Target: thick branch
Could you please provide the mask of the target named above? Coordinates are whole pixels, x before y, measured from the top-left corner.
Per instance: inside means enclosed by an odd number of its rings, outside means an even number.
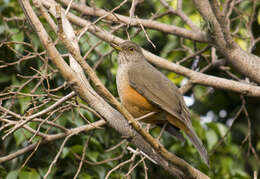
[[[209,75],[194,71],[180,65],[175,64],[168,61],[145,50],[143,50],[144,54],[149,61],[154,64],[158,66],[188,77],[192,82],[196,84],[200,84],[208,86],[211,86],[220,89],[229,90],[246,95],[251,96],[260,96],[260,87],[254,86],[252,85],[239,82]],[[101,39],[110,43],[112,42],[118,44],[123,42],[123,40],[118,37],[113,35],[108,32],[103,30],[87,21],[80,18],[70,13],[69,12],[67,16],[71,22],[75,24],[83,27],[88,26],[88,31]],[[47,1],[43,1],[43,4],[48,6],[50,3]]]
[[[51,135],[47,135],[47,138],[46,136],[42,142],[41,140],[41,144],[49,143],[50,142],[61,139],[73,134],[77,134],[81,132],[86,132],[97,128],[107,123],[106,122],[106,121],[102,119],[100,120],[95,122],[88,125],[81,126],[73,129],[68,130],[66,133],[55,134]],[[5,156],[1,157],[0,158],[0,163],[2,163],[13,159],[21,155],[34,149],[38,144],[39,143],[33,143],[35,144],[31,144],[28,146],[15,152]]]
[[[156,152],[160,153],[162,157],[166,160],[168,160],[170,164],[171,163],[179,170],[185,173],[185,172],[189,173],[187,177],[194,177],[198,175],[199,174],[195,172],[194,174],[194,169],[189,165],[181,159],[177,157],[171,153],[166,150],[161,144],[142,128],[138,121],[133,118],[130,114],[115,98],[105,87],[95,74],[95,73],[91,68],[83,59],[80,54],[79,50],[75,49],[72,44],[63,31],[61,16],[61,11],[58,5],[56,8],[56,12],[59,18],[58,17],[59,31],[59,37],[60,39],[64,44],[77,62],[81,65],[85,72],[86,72],[93,83],[98,93],[104,97],[111,104],[116,107],[116,108],[128,121],[134,128],[153,148]],[[130,138],[133,136],[129,136]],[[202,177],[203,173],[202,175],[199,173]]]
[[[194,0],[194,3],[207,23],[209,24],[210,31],[213,30],[213,34],[211,36],[214,40],[211,41],[217,48],[228,60],[228,62],[240,72],[254,81],[260,84],[260,59],[256,56],[247,52],[242,49],[232,40],[231,33],[229,33],[229,29],[226,17],[221,16],[220,10],[215,8],[216,13],[214,13],[208,0]],[[205,36],[204,32],[198,31],[195,32],[191,31],[171,25],[169,25],[151,20],[139,19],[138,20],[117,14],[113,15],[103,9],[93,8],[87,6],[83,6],[72,2],[72,8],[73,8],[87,15],[96,16],[102,16],[106,15],[105,19],[120,23],[121,22],[130,25],[135,26],[139,26],[140,23],[145,27],[157,30],[163,32],[177,35],[183,37],[202,42],[209,42],[208,38]],[[67,5],[69,2],[69,0],[59,0],[63,3]],[[219,18],[217,19],[216,16],[217,14]],[[221,20],[221,23],[217,20]]]
[[[208,0],[193,0],[196,7],[206,22],[211,26],[209,30],[213,33],[209,35],[214,39],[212,42],[221,53],[225,56],[229,63],[245,76],[247,76],[260,85],[260,58],[241,49],[237,43],[235,43],[231,36],[227,31],[228,27],[225,26],[229,23],[222,24],[225,18],[221,16],[220,10],[216,6],[216,2],[211,6]],[[211,9],[213,5],[213,10]],[[216,17],[217,14],[218,20]]]
[[[40,22],[38,18],[33,11],[30,5],[28,0],[19,0],[25,12],[30,19],[43,44],[47,51],[49,56],[52,61],[57,67],[62,75],[65,79],[79,95],[82,99],[86,101],[92,108],[99,112],[101,116],[107,119],[108,123],[123,135],[131,136],[131,142],[147,154],[157,162],[163,167],[170,173],[177,176],[185,178],[195,178],[200,177],[209,178],[197,170],[188,165],[187,163],[175,157],[176,162],[179,161],[188,168],[181,168],[177,169],[175,165],[167,160],[158,153],[154,153],[150,145],[134,130],[130,127],[127,121],[123,118],[121,114],[116,111],[110,106],[100,97],[96,93],[92,88],[86,88],[86,87],[69,67],[61,57],[53,44],[49,39],[48,35]]]
[[[112,21],[118,23],[124,23],[131,26],[141,26],[138,24],[142,24],[144,27],[156,30],[167,33],[176,35],[193,40],[195,40],[201,42],[208,42],[208,40],[205,33],[200,31],[191,31],[184,28],[181,28],[177,26],[161,23],[153,20],[141,19],[132,18],[118,14],[114,13],[115,14],[112,14],[108,11],[106,11],[102,9],[96,8],[92,8],[84,5],[84,7],[82,4],[72,3],[71,8],[75,9],[87,15],[93,16],[97,16],[101,17],[104,16],[104,19]],[[58,0],[61,2],[66,5],[68,5],[70,1],[68,0]]]
[[[235,92],[250,96],[260,96],[260,87],[251,85],[244,83],[226,79],[218,77],[216,77],[197,72],[184,67],[170,62],[160,57],[153,54],[148,51],[143,50],[144,54],[147,58],[150,61],[154,64],[162,68],[170,70],[187,77],[191,80],[192,83],[200,84],[226,90],[231,90]]]

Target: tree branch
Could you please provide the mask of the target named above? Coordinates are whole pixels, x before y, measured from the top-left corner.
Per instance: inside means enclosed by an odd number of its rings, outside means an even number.
[[[96,94],[94,90],[88,86],[88,89],[77,76],[69,67],[61,57],[45,31],[37,16],[36,16],[31,7],[28,0],[19,0],[20,3],[24,10],[34,27],[40,39],[47,51],[49,56],[52,61],[57,67],[60,72],[65,79],[82,99],[88,103],[92,108],[99,112],[99,113],[103,118],[107,119],[108,123],[123,135],[131,136],[131,142],[147,154],[157,162],[170,173],[177,176],[185,178],[193,178],[200,177],[209,178],[192,167],[182,160],[174,157],[175,162],[181,162],[176,166],[172,161],[173,158],[167,159],[165,155],[169,151],[158,150],[163,152],[165,154],[159,153],[154,153],[153,150],[147,142],[137,133],[130,127],[127,121],[123,118],[121,114],[116,111],[110,106],[100,97]],[[126,117],[132,119],[131,121],[136,127],[141,127],[137,125],[137,122],[123,109],[118,108],[128,116]],[[154,147],[158,147],[160,150],[161,148],[160,144],[159,146],[152,146]],[[99,84],[97,90],[101,87]],[[96,75],[90,73],[88,75]],[[140,132],[143,129],[139,128]],[[171,153],[169,156],[173,156]],[[171,160],[171,162],[168,161]]]
[[[187,172],[188,174],[187,178],[188,177],[194,177],[198,175],[198,174],[202,176],[204,175],[199,172],[195,172],[194,174],[194,168],[193,168],[188,164],[182,160],[166,150],[161,144],[142,128],[138,121],[134,119],[131,115],[115,98],[105,87],[102,83],[98,78],[95,73],[91,68],[83,59],[80,54],[80,51],[74,48],[70,41],[67,37],[63,30],[62,21],[61,9],[59,5],[56,6],[56,11],[58,23],[59,28],[58,35],[60,39],[69,51],[74,58],[81,66],[88,75],[91,80],[93,83],[97,92],[107,100],[111,105],[115,106],[118,111],[128,120],[128,122],[153,148],[156,151],[166,160],[173,164],[176,168],[182,172]],[[131,134],[129,137],[132,138]]]
[[[226,32],[228,28],[227,25],[229,23],[223,23],[225,18],[221,15],[220,11],[217,6],[217,3],[210,4],[208,0],[193,0],[194,3],[197,9],[203,17],[206,22],[210,25],[210,31],[212,31],[212,34],[208,34],[215,40],[211,41],[214,44],[221,54],[223,54],[231,65],[244,75],[250,78],[254,81],[260,84],[260,58],[253,54],[247,52],[240,48],[238,44],[234,42],[230,34],[231,33]],[[213,11],[212,9],[213,6]]]
[[[233,40],[229,31],[229,25],[228,21],[216,6],[218,5],[214,2],[212,6],[207,0],[193,0],[194,4],[210,27],[210,30],[213,30],[213,34],[209,36],[215,40],[209,40],[204,34],[204,32],[198,31],[195,32],[171,25],[169,25],[150,20],[138,19],[132,19],[128,17],[117,14],[113,15],[109,15],[104,18],[118,23],[122,22],[128,25],[137,26],[141,23],[144,27],[154,29],[163,32],[177,35],[186,38],[202,42],[207,42],[209,41],[215,45],[219,51],[221,53],[227,58],[229,63],[245,76],[247,76],[257,83],[260,83],[260,61],[259,57],[245,51],[238,46]],[[83,6],[72,2],[72,8],[73,8],[87,15],[96,16],[101,16],[110,13],[102,9],[92,8],[87,6]],[[60,0],[64,4],[68,6],[69,0]],[[213,12],[212,8],[213,6],[215,11]]]
[[[168,61],[145,50],[143,50],[144,55],[146,56],[147,60],[154,64],[158,66],[188,77],[194,84],[200,84],[208,86],[211,86],[220,89],[229,90],[249,96],[260,96],[260,87],[248,84],[222,78],[204,74],[199,72],[194,71],[180,65],[175,64]],[[123,42],[123,40],[116,36],[115,36],[104,30],[99,28],[99,27],[92,24],[88,21],[78,17],[70,13],[68,13],[67,18],[73,23],[82,27],[88,26],[88,31],[103,40],[108,42],[109,43],[114,43],[118,44]],[[52,4],[46,0],[42,2],[44,6],[50,7],[49,4]],[[53,13],[53,12],[52,8],[48,9]]]
[[[90,124],[71,129],[64,133],[48,135],[43,139],[45,140],[39,141],[42,144],[40,145],[44,144],[57,140],[64,138],[71,134],[77,134],[83,132],[85,132],[96,129],[105,124],[106,124],[106,121],[102,119],[101,120],[94,122]],[[15,152],[0,158],[0,163],[6,162],[15,158],[23,154],[32,150],[36,147],[37,147],[38,143],[33,143],[35,144],[30,144],[30,145],[22,149],[18,150]]]
[[[102,9],[96,8],[92,8],[88,6],[82,5],[83,4],[72,3],[71,8],[75,9],[86,15],[94,16],[98,16],[100,17],[104,16],[104,19],[112,21],[118,23],[125,23],[126,25],[138,27],[141,26],[138,24],[141,24],[146,28],[157,30],[162,32],[176,35],[193,40],[195,40],[201,42],[208,42],[207,36],[204,32],[197,30],[196,32],[194,31],[187,30],[187,29],[172,25],[170,25],[158,22],[153,20],[141,19],[132,18],[118,14],[114,13],[114,14],[109,13],[109,12]],[[67,5],[69,4],[69,0],[58,0],[63,4]],[[196,28],[194,26],[194,25],[192,27]],[[191,25],[190,22],[189,25]]]

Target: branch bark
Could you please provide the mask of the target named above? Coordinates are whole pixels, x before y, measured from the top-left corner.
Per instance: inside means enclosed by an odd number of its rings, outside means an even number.
[[[125,23],[126,25],[138,27],[141,26],[138,24],[142,24],[144,27],[160,31],[166,33],[177,35],[182,37],[201,42],[208,42],[208,39],[205,33],[201,31],[196,31],[187,30],[187,29],[172,25],[170,25],[158,22],[153,20],[136,18],[132,18],[118,14],[114,13],[112,14],[108,11],[102,10],[104,9],[94,8],[85,5],[79,4],[73,2],[71,6],[71,8],[75,9],[86,15],[95,16],[101,17],[104,16],[104,19],[112,21],[118,23]],[[59,0],[62,4],[68,5],[70,1],[68,0]]]
[[[231,35],[230,30],[228,26],[228,19],[224,17],[224,14],[220,12],[220,8],[215,6],[217,6],[215,1],[211,6],[208,0],[194,0],[193,2],[200,13],[213,31],[213,34],[208,34],[208,37],[205,32],[199,31],[190,31],[179,27],[158,22],[152,20],[140,19],[136,19],[125,16],[118,14],[111,14],[107,11],[97,8],[93,8],[75,3],[72,3],[71,7],[87,15],[100,17],[105,16],[104,19],[119,23],[124,23],[131,26],[137,26],[141,23],[144,27],[154,29],[163,32],[176,35],[193,40],[201,42],[209,42],[213,44],[218,50],[221,53],[227,58],[229,63],[241,73],[259,84],[260,84],[260,58],[252,54],[247,52],[240,48],[238,44],[233,41]],[[68,0],[59,0],[62,4],[68,5],[70,1]],[[212,10],[212,6],[216,10],[214,11]]]
[[[25,13],[31,22],[39,37],[41,41],[46,49],[49,56],[52,61],[57,67],[60,72],[64,78],[71,86],[81,98],[85,101],[94,109],[99,112],[102,117],[108,121],[109,125],[116,129],[120,133],[123,135],[131,136],[131,142],[147,154],[170,173],[173,175],[183,178],[209,178],[199,171],[193,168],[188,164],[175,156],[168,159],[163,154],[159,152],[155,152],[149,143],[139,134],[134,130],[132,128],[119,112],[115,110],[108,104],[93,90],[89,84],[86,86],[80,79],[76,74],[66,63],[62,58],[51,41],[47,33],[38,18],[35,14],[28,0],[19,0],[20,3]],[[125,112],[122,108],[120,112]],[[131,116],[127,116],[127,118],[131,118]],[[133,124],[136,123],[132,120]],[[160,150],[161,146],[158,146]]]
[[[143,50],[144,55],[146,56],[147,60],[154,64],[158,66],[188,77],[192,83],[196,84],[200,84],[220,89],[229,90],[249,96],[255,96],[260,97],[260,87],[227,79],[222,78],[204,74],[199,72],[194,71],[180,65],[170,62],[167,60],[151,53],[145,50]],[[101,39],[109,43],[114,43],[118,44],[123,42],[124,40],[118,37],[111,34],[88,21],[78,17],[68,12],[67,18],[73,23],[79,26],[83,27],[87,26],[89,32]],[[48,0],[42,2],[44,6],[49,7],[50,12],[52,12],[50,4],[52,3]]]
[[[106,122],[106,121],[102,119],[93,123],[75,128],[67,131],[63,133],[58,134],[46,135],[47,136],[43,139],[45,140],[39,141],[40,145],[52,142],[56,140],[64,138],[70,135],[76,134],[93,130],[107,123]],[[39,143],[35,143],[27,146],[22,149],[18,150],[15,152],[5,156],[1,157],[0,158],[0,163],[2,163],[13,159],[21,155],[34,149],[38,144]]]
[[[259,84],[260,84],[260,58],[252,54],[247,52],[240,48],[238,44],[234,42],[229,31],[227,20],[222,12],[220,12],[220,9],[215,1],[211,3],[207,0],[193,0],[194,3],[197,9],[203,17],[205,21],[209,24],[210,28],[211,34],[209,32],[209,36],[212,40],[211,41],[221,53],[225,56],[229,63],[241,73]]]

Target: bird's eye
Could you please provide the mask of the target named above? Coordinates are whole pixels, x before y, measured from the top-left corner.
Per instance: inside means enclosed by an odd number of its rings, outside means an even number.
[[[133,52],[134,50],[135,49],[131,47],[130,46],[129,51]]]

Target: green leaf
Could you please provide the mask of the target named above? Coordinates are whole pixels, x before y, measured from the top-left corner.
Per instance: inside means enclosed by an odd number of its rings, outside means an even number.
[[[192,125],[194,128],[196,132],[199,137],[200,138],[204,138],[204,133],[205,131],[202,125],[201,126],[201,121],[197,119],[192,117]]]
[[[200,27],[203,21],[203,19],[200,15],[199,13],[194,13],[196,14],[193,14],[189,16],[193,23],[195,24],[199,27]],[[186,24],[185,27],[185,28],[190,29]]]
[[[220,161],[220,165],[224,168],[226,169],[224,170],[230,170],[228,169],[232,168],[232,166],[233,162],[234,162],[232,158],[228,157],[223,157]]]
[[[219,134],[221,137],[224,137],[226,134],[228,130],[228,128],[224,125],[220,123],[215,124],[217,125]]]
[[[63,159],[67,157],[70,151],[68,147],[64,147],[63,152],[62,150],[61,158]]]
[[[166,43],[164,47],[160,53],[160,56],[164,58],[168,58],[169,53],[171,56],[169,60],[172,61],[176,61],[176,60],[181,58],[183,55],[183,53],[181,52],[173,52],[172,50],[178,46],[178,38],[175,36],[169,36],[169,41],[171,41],[171,43]]]
[[[20,113],[23,114],[27,109],[29,104],[31,104],[31,97],[29,96],[23,96],[20,98],[18,98],[18,100],[20,107]],[[31,92],[31,88],[28,84],[27,86],[25,86],[22,90],[23,93],[29,93]],[[20,84],[23,84],[24,81],[21,80],[17,82]]]
[[[23,114],[28,107],[28,106],[31,102],[31,97],[27,96],[25,97],[19,98],[20,109],[20,113]]]
[[[82,114],[91,122],[94,122],[94,117],[92,113],[84,109],[81,108],[79,109]]]
[[[248,47],[248,43],[244,40],[237,38],[235,38],[235,42],[244,50],[246,51]]]
[[[5,29],[4,25],[0,25],[0,34],[2,34],[3,33]]]
[[[260,26],[260,9],[258,9],[257,21]]]
[[[57,168],[54,166],[51,171],[49,175],[48,174],[47,179],[54,179],[54,176],[57,171]],[[48,168],[38,168],[38,170],[41,176],[44,176],[48,170]]]
[[[22,128],[19,129],[14,132],[14,136],[16,141],[16,145],[18,146],[27,139],[31,137],[32,135],[33,134],[28,131]]]
[[[83,150],[83,146],[81,145],[75,145],[71,147],[70,150],[76,153],[81,153]]]
[[[105,177],[107,173],[104,168],[105,167],[98,166],[97,165],[94,169],[98,175],[100,179],[101,178],[105,178]],[[119,178],[123,178],[121,177],[116,177]]]
[[[41,44],[39,40],[38,36],[34,35],[36,34],[32,34],[30,35],[34,49],[37,51],[39,47]]]
[[[202,102],[207,102],[208,97],[207,92],[207,90],[208,88],[204,86],[196,85],[194,88],[194,94],[195,98]]]
[[[103,148],[101,144],[100,145],[100,141],[93,137],[90,139],[90,144],[91,146],[95,146],[99,151],[103,151]]]
[[[0,73],[0,83],[4,83],[10,81],[12,78],[12,76],[10,75],[7,76],[7,75],[1,72]]]
[[[91,176],[86,173],[82,173],[79,175],[79,179],[92,179],[95,178]]]
[[[17,30],[19,29],[15,29],[14,32],[15,32],[11,37],[12,40],[18,42],[23,42],[24,40],[24,32],[22,31]],[[23,45],[21,44],[15,44],[14,46],[16,50],[19,50],[21,52],[23,49]]]
[[[175,9],[177,8],[177,0],[172,0],[171,3],[172,8]]]
[[[19,179],[40,179],[40,175],[34,170],[30,170],[32,171],[21,171],[19,174]]]
[[[24,35],[23,31],[19,31],[21,32],[18,32],[13,35],[12,35],[11,39],[12,37],[12,40],[20,42],[23,42],[24,40]]]
[[[208,147],[208,148],[210,151],[217,142],[218,140],[218,137],[214,130],[210,129],[208,131],[207,129],[206,136]]]
[[[225,152],[232,154],[233,154],[237,155],[240,151],[240,150],[239,146],[238,146],[234,144],[233,145],[229,145],[226,147],[222,149],[226,151]]]
[[[260,141],[258,141],[256,146],[256,150],[259,151],[260,151]]]
[[[95,152],[97,151],[93,152],[86,152],[86,156],[91,160],[94,162],[96,162],[99,155],[99,152]]]
[[[14,170],[10,172],[9,172],[7,176],[6,175],[6,179],[17,179],[18,175],[18,170]]]
[[[67,114],[69,113],[65,112],[64,115],[60,116],[59,119],[56,120],[56,123],[62,126],[64,126],[68,123],[68,119],[69,119]]]
[[[217,133],[218,133],[218,134],[220,137],[224,137],[226,134],[228,130],[228,128],[224,125],[220,123],[215,122],[211,122],[211,123],[206,124]]]
[[[16,146],[18,146],[23,142],[26,140],[24,133],[23,134],[24,129],[20,129],[22,128],[19,129],[14,132],[15,142],[16,140]]]
[[[180,84],[184,77],[172,72],[168,74],[168,78],[175,84]]]
[[[6,177],[6,176],[8,172],[3,165],[0,165],[0,178]]]
[[[235,177],[239,178],[240,179],[249,179],[250,178],[247,173],[246,174],[243,170],[239,169],[234,169],[233,173],[234,172],[235,173]]]

